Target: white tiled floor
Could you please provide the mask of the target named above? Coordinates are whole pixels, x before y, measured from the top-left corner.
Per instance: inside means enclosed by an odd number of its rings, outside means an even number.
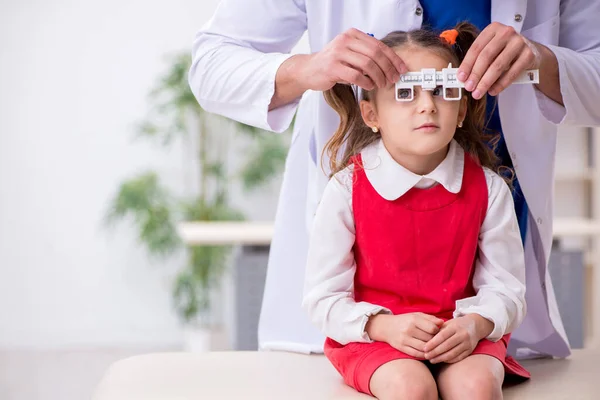
[[[157,349],[97,349],[36,351],[6,350],[0,350],[0,400],[89,400],[95,388],[109,365],[118,360],[137,354],[160,351],[178,350],[165,348]]]

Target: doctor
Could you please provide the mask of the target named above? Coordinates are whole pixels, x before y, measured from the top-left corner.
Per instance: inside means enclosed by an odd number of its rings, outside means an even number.
[[[319,161],[322,148],[339,123],[338,117],[325,102],[321,92],[338,82],[351,83],[367,89],[395,80],[405,70],[401,59],[375,39],[395,30],[412,30],[426,24],[440,30],[466,19],[479,26],[483,31],[462,65],[459,77],[475,97],[487,95],[497,96],[498,111],[489,110],[492,128],[502,132],[500,154],[506,164],[513,167],[518,178],[515,202],[526,252],[528,314],[522,325],[513,333],[510,351],[518,357],[542,355],[568,356],[570,349],[559,314],[547,267],[552,244],[553,182],[557,124],[600,125],[600,7],[597,0],[504,0],[474,1],[406,0],[223,0],[212,18],[196,36],[189,79],[192,90],[203,108],[239,121],[276,132],[285,131],[297,110],[297,120],[287,161],[276,218],[259,329],[259,348],[321,353],[324,338],[309,322],[300,307],[302,296],[307,245],[307,228],[328,178]],[[516,75],[528,68],[540,68],[540,85],[509,85]],[[307,30],[312,54],[290,56],[290,51]]]

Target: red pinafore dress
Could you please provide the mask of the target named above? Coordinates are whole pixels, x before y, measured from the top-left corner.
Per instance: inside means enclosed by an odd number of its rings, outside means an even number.
[[[369,302],[389,309],[394,314],[421,312],[446,320],[452,318],[456,301],[475,295],[472,280],[478,249],[479,232],[488,207],[488,189],[483,169],[466,152],[461,190],[455,195],[439,184],[427,189],[413,188],[394,201],[388,201],[378,194],[367,178],[359,155],[354,158],[352,201],[356,234],[354,252],[357,265],[355,276],[355,300]],[[370,394],[369,382],[375,370],[385,363],[397,359],[415,359],[383,342],[340,344],[327,337],[324,348],[325,354],[347,383],[359,391]],[[472,354],[487,354],[495,357],[503,363],[507,374],[529,379],[529,373],[505,352],[510,335],[506,335],[496,343],[483,339]]]

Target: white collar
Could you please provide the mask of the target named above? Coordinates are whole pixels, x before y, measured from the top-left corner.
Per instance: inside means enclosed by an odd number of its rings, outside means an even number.
[[[422,181],[428,179],[443,185],[445,189],[452,193],[457,193],[461,190],[464,165],[464,150],[455,140],[451,141],[448,152],[445,158],[431,173],[424,175],[415,174],[402,166],[395,161],[385,147],[382,141],[378,140],[361,151],[361,155],[367,178],[378,193],[387,200],[396,200]]]

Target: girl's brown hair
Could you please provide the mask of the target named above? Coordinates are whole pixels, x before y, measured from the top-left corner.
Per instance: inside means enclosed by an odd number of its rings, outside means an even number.
[[[326,144],[324,154],[328,155],[330,162],[331,176],[343,169],[349,164],[351,157],[357,154],[368,145],[380,138],[379,134],[375,133],[364,123],[353,87],[342,84],[336,84],[333,88],[325,92],[324,96],[327,102],[338,114],[341,120],[338,129]],[[475,100],[469,92],[463,89],[463,96],[467,96],[467,111],[463,126],[456,129],[454,138],[478,163],[497,172],[498,164],[498,159],[493,149],[499,138],[499,134],[492,134],[486,131],[486,95],[479,100]],[[451,45],[437,34],[432,31],[423,29],[406,32],[396,31],[389,34],[380,41],[392,49],[406,45],[431,49],[447,59],[455,67],[461,63],[468,50],[478,35],[478,29],[473,25],[466,22],[460,22],[455,28],[458,32],[455,45]],[[370,91],[362,90],[362,100],[373,101],[376,89]],[[345,149],[342,158],[338,159],[340,151],[344,145]]]

